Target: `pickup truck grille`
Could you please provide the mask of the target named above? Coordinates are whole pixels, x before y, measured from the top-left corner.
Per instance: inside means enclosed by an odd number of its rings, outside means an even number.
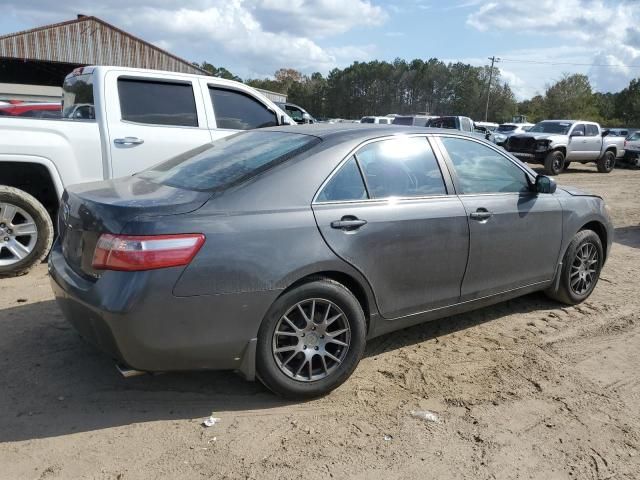
[[[513,136],[508,139],[507,149],[512,152],[520,152],[533,153],[535,150],[536,140],[532,137],[517,137]]]

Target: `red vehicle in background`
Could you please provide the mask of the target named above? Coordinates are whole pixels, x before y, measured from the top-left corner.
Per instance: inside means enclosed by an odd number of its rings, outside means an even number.
[[[61,118],[62,114],[61,105],[60,103],[15,103],[8,105],[0,105],[0,116],[13,116],[50,119]]]

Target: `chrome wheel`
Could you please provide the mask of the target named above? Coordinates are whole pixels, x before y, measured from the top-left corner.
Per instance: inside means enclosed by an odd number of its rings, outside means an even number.
[[[15,205],[8,203],[0,203],[0,266],[7,266],[12,265],[26,258],[35,248],[38,234],[36,224],[32,216],[23,209]]]
[[[351,330],[347,319],[344,313],[336,304],[329,300],[320,298],[314,298],[300,301],[292,307],[279,319],[274,332],[272,343],[272,351],[277,365],[281,371],[289,377],[302,382],[309,382],[324,379],[337,369],[344,360],[349,349],[351,338]]]
[[[577,250],[571,267],[570,276],[570,286],[572,291],[578,295],[583,295],[591,289],[596,279],[599,260],[597,247],[591,243],[583,243]]]

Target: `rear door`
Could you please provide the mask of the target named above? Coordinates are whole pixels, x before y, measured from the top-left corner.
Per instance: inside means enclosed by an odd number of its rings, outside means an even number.
[[[588,160],[589,158],[588,149],[589,151],[588,143],[586,136],[586,132],[585,125],[580,123],[581,124],[574,124],[569,133],[569,140],[567,150],[567,157],[570,157],[570,160]]]
[[[448,175],[444,176],[426,136],[404,137],[376,140],[362,146],[342,164],[321,189],[314,202],[313,208],[320,231],[328,244],[336,254],[361,272],[371,283],[382,317],[393,318],[457,303],[467,258],[469,235],[466,213],[460,200],[451,192],[452,184]]]
[[[278,118],[275,110],[247,91],[231,86],[216,83],[203,78],[200,83],[205,100],[205,107],[212,141],[244,130],[274,126],[278,126]]]
[[[585,124],[585,137],[586,142],[585,155],[585,160],[597,160],[600,156],[602,149],[602,137],[599,129],[597,125],[593,124]]]
[[[465,137],[439,136],[439,141],[453,175],[456,188],[469,220],[470,238],[469,259],[461,291],[461,301],[467,301],[551,280],[554,274],[562,238],[562,210],[554,194],[538,194],[531,191],[525,175],[525,170],[497,149],[483,142]]]
[[[140,74],[123,71],[111,71],[106,74],[105,91],[107,106],[107,126],[111,159],[112,177],[118,177],[132,174],[177,155],[211,141],[211,136],[208,129],[202,100],[196,77],[182,76],[178,74],[164,75],[160,73]]]

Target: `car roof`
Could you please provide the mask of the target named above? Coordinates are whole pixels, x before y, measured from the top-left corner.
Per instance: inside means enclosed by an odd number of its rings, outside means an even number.
[[[400,135],[419,134],[452,134],[467,137],[478,140],[477,136],[456,130],[427,127],[407,126],[388,124],[336,123],[338,124],[316,124],[290,125],[275,127],[263,128],[262,131],[276,131],[311,135],[333,143],[338,143],[344,140],[351,140],[359,138],[363,140],[381,137]]]

